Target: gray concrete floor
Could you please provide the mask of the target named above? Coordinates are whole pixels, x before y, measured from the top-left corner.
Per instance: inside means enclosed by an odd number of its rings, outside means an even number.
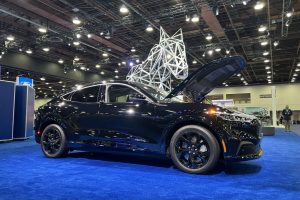
[[[292,125],[291,128],[292,131],[298,134],[300,134],[300,125]]]

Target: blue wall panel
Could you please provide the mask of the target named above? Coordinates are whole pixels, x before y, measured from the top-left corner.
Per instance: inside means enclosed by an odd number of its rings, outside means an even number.
[[[14,131],[13,138],[16,139],[24,139],[29,137],[33,135],[33,130],[34,110],[34,89],[28,86],[16,86],[15,110],[15,116]]]
[[[14,120],[14,113],[15,93],[15,84],[14,82],[4,81],[0,80],[0,141],[11,140],[13,136]]]

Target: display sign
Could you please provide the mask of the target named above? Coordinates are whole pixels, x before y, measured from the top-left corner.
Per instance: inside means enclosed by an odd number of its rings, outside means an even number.
[[[258,96],[261,98],[272,98],[272,94],[262,94]]]
[[[232,99],[227,99],[225,100],[212,100],[212,104],[215,105],[222,107],[233,107],[234,105],[234,100]]]
[[[17,77],[16,81],[17,83],[17,85],[21,85],[33,87],[33,79],[26,77]]]

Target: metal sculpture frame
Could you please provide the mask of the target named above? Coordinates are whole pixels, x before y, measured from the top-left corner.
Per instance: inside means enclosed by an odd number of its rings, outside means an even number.
[[[172,77],[179,79],[185,79],[188,75],[188,65],[187,63],[185,46],[183,40],[182,29],[179,29],[175,34],[170,37],[161,26],[160,29],[160,39],[159,44],[155,44],[151,49],[146,60],[139,64],[131,68],[126,78],[126,80],[133,82],[137,82],[145,84],[153,87],[163,91],[170,92],[172,89]]]

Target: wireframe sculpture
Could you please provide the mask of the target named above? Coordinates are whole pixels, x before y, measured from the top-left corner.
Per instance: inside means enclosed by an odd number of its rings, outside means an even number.
[[[146,60],[140,64],[132,67],[128,74],[126,78],[129,81],[142,83],[151,86],[160,90],[170,92],[172,89],[171,85],[172,79],[172,75],[177,79],[185,79],[188,75],[188,67],[186,59],[186,53],[184,44],[183,39],[182,29],[179,29],[174,35],[170,37],[161,26],[160,29],[160,39],[159,44],[155,44],[152,48]]]

